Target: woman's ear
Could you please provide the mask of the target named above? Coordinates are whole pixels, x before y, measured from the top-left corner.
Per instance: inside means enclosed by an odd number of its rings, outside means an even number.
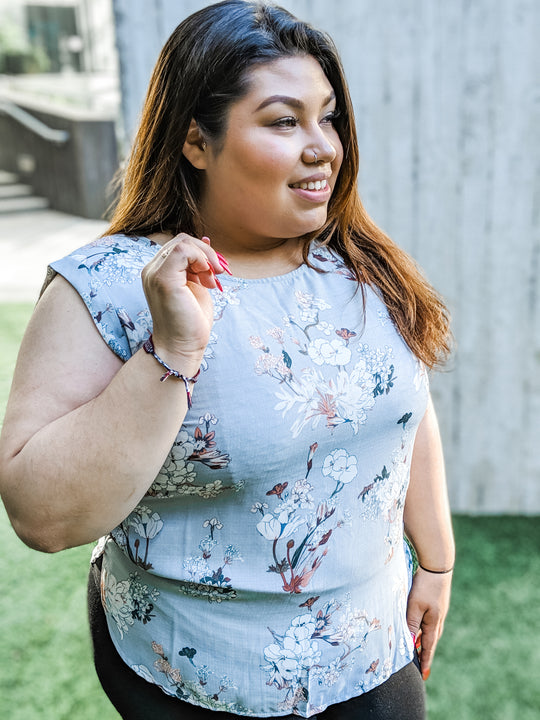
[[[199,127],[194,119],[192,119],[188,131],[182,150],[183,154],[191,164],[197,169],[206,169],[207,165],[207,144],[203,137]]]

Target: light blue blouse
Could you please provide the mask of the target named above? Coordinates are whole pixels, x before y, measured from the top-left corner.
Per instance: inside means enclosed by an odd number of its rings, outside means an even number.
[[[103,555],[102,597],[111,637],[122,658],[139,675],[174,696],[203,707],[251,716],[312,715],[333,704],[369,691],[413,659],[413,643],[405,620],[410,578],[410,556],[403,540],[403,510],[415,433],[426,408],[428,393],[426,372],[397,333],[379,296],[367,287],[364,317],[361,292],[346,266],[325,247],[313,245],[309,259],[322,273],[305,265],[282,276],[247,280],[221,275],[224,292],[212,291],[216,317],[190,410],[164,464],[139,506],[97,546]],[[152,329],[139,273],[160,247],[147,239],[118,235],[98,240],[50,266],[76,287],[105,342],[123,361],[139,350]]]

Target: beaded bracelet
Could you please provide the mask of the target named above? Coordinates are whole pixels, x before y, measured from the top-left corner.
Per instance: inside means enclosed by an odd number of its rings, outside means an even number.
[[[426,572],[433,574],[447,574],[453,571],[454,570],[454,566],[446,570],[438,571],[440,570],[433,570],[426,568],[420,564],[417,566]]]
[[[190,393],[189,383],[195,383],[200,375],[200,368],[194,376],[189,378],[186,377],[178,371],[172,368],[161,358],[155,352],[152,335],[150,336],[143,345],[144,350],[154,358],[166,371],[160,379],[161,382],[165,381],[168,377],[172,376],[183,381],[186,392],[188,409],[191,409],[192,405],[191,392]]]

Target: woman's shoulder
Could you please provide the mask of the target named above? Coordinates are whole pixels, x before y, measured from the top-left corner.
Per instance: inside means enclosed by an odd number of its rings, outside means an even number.
[[[336,250],[321,242],[315,241],[310,245],[308,256],[310,263],[315,268],[324,272],[329,272],[356,283],[357,279],[354,273]]]
[[[80,271],[85,271],[90,274],[102,273],[106,270],[110,271],[116,268],[121,264],[129,264],[135,266],[141,263],[141,268],[153,257],[159,246],[149,238],[117,234],[98,238],[83,246],[75,249],[62,258],[49,263],[53,269],[64,266]]]
[[[142,269],[156,253],[159,246],[147,238],[123,235],[112,235],[102,237],[74,250],[65,256],[48,264],[48,281],[57,274],[61,275],[78,289],[88,288],[88,292],[95,292],[104,286],[109,287],[130,285],[139,281]]]
[[[56,275],[60,275],[69,282],[86,305],[100,333],[111,348],[121,359],[126,360],[143,338],[147,336],[150,320],[141,280],[141,271],[158,250],[159,245],[147,238],[123,235],[103,236],[75,250],[58,260],[50,263],[43,291]]]

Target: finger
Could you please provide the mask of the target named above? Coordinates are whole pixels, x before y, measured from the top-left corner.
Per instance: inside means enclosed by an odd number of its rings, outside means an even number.
[[[427,680],[430,674],[432,662],[434,656],[439,634],[434,627],[421,630],[421,651],[419,654],[423,679]]]
[[[211,289],[217,288],[220,292],[223,292],[223,288],[220,282],[216,276],[213,268],[211,264],[207,261],[206,271],[197,273],[193,273],[188,270],[186,272],[186,280],[189,282],[195,283]]]
[[[210,247],[210,240],[207,236],[203,236],[200,240],[184,233],[181,233],[173,238],[168,244],[176,242],[180,243],[185,242],[193,242],[196,246],[201,248],[205,254],[212,267],[213,274],[215,275],[225,272],[232,275],[225,257],[220,253]],[[164,250],[166,250],[166,246],[164,246]]]
[[[199,284],[209,289],[217,288],[221,290],[221,285],[215,276],[215,270],[209,259],[205,250],[207,246],[196,239],[186,235],[181,235],[168,242],[158,254],[156,261],[156,278],[169,282],[173,274],[175,283],[178,273],[184,274],[185,281]],[[223,271],[216,258],[220,273]]]
[[[409,605],[407,609],[407,622],[409,629],[414,637],[418,636],[421,631],[421,626],[424,614],[424,612],[415,604],[411,601],[409,601]]]

